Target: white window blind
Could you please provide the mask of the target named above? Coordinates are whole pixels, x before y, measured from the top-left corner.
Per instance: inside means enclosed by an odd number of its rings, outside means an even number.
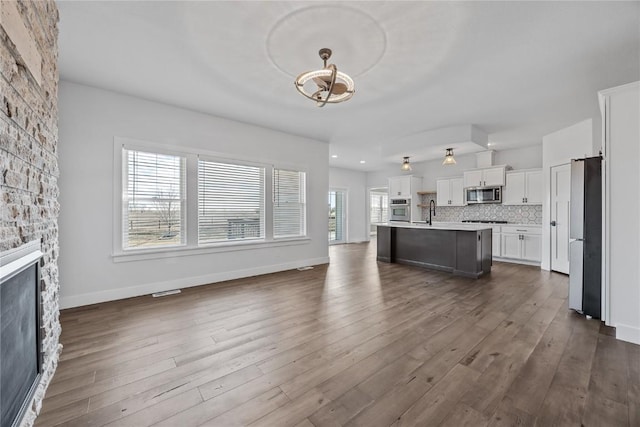
[[[122,243],[123,249],[127,249],[179,245],[185,244],[185,177],[186,161],[184,157],[132,150],[124,148],[123,153],[123,159],[125,163],[123,170],[123,227]]]
[[[273,176],[273,198],[274,202],[273,213],[273,233],[275,238],[284,237],[306,236],[306,174],[303,172],[279,169],[274,169]]]
[[[260,167],[210,161],[199,159],[198,164],[198,238],[200,244],[234,240],[265,239],[265,206],[264,202],[265,186],[265,167]]]

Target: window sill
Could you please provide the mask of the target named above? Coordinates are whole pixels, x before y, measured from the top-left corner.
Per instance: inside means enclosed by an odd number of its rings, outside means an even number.
[[[306,236],[305,237],[285,238],[276,239],[268,241],[253,241],[229,243],[225,242],[194,247],[185,246],[179,247],[142,249],[113,253],[112,258],[114,263],[157,259],[217,253],[260,249],[298,245],[307,244],[312,240]]]

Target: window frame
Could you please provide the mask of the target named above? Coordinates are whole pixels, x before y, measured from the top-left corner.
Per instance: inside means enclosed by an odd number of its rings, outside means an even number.
[[[278,241],[282,240],[300,238],[304,238],[308,236],[308,201],[307,203],[308,195],[308,173],[304,170],[300,170],[299,168],[283,167],[279,167],[273,166],[271,174],[272,179],[271,192],[271,197],[273,205],[272,211],[271,230],[273,239]],[[303,221],[304,221],[302,234],[296,235],[289,235],[277,237],[274,234],[275,228],[275,201],[276,195],[274,191],[275,181],[275,170],[280,170],[288,172],[303,173],[304,175],[304,201],[301,203],[303,207]]]
[[[123,145],[121,151],[122,173],[122,181],[121,214],[122,218],[120,230],[121,245],[123,252],[135,251],[146,248],[152,249],[163,248],[178,248],[186,245],[187,235],[187,223],[186,212],[187,198],[186,189],[187,179],[186,174],[187,164],[187,159],[185,155],[181,154],[155,150],[155,151],[146,150]],[[181,163],[180,168],[181,181],[179,184],[181,188],[179,200],[180,206],[180,242],[173,244],[150,246],[138,248],[132,247],[124,248],[124,239],[125,229],[124,219],[125,205],[131,201],[124,202],[125,198],[128,198],[129,168],[128,157],[128,152],[136,152],[154,155],[170,156],[179,158]],[[126,240],[131,240],[129,235]],[[128,183],[125,187],[125,181]]]
[[[112,258],[114,262],[124,262],[234,251],[307,244],[311,239],[308,234],[308,206],[309,174],[307,168],[279,162],[254,161],[254,159],[237,159],[224,154],[205,150],[120,137],[113,137],[113,199]],[[184,214],[185,244],[178,246],[135,248],[123,249],[123,197],[125,192],[123,175],[125,166],[124,149],[177,156],[186,157],[186,172]],[[265,239],[233,240],[199,244],[198,239],[198,159],[210,161],[261,167],[265,167],[264,212]],[[305,173],[305,201],[304,205],[305,235],[274,238],[273,199],[273,178],[275,168]]]
[[[268,197],[267,192],[267,176],[272,165],[261,163],[224,159],[207,155],[198,154],[197,157],[197,169],[196,173],[198,177],[197,182],[197,209],[200,210],[200,187],[201,183],[199,179],[200,167],[199,163],[200,161],[232,165],[262,168],[264,173],[262,197],[262,201],[263,211],[260,219],[262,228],[264,226],[264,236],[251,239],[230,240],[230,239],[211,242],[205,242],[201,243],[200,238],[200,216],[199,211],[196,216],[197,238],[196,243],[198,247],[206,247],[215,246],[220,244],[246,242],[253,242],[258,243],[267,241],[267,230],[268,226],[266,222],[267,212],[267,205],[266,201]]]

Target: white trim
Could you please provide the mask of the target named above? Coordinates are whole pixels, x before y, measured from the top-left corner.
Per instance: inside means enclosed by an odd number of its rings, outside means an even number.
[[[349,205],[349,192],[348,188],[342,187],[330,187],[328,193],[335,192],[342,192],[344,195],[343,223],[344,233],[342,240],[338,241],[329,241],[328,244],[333,245],[352,243],[349,239],[349,227],[348,223]]]
[[[611,260],[610,253],[611,244],[610,240],[611,224],[609,219],[611,216],[611,193],[609,160],[609,152],[610,130],[608,125],[610,108],[609,105],[609,97],[600,94],[600,101],[602,121],[601,129],[602,147],[602,175],[603,203],[602,220],[603,224],[602,229],[604,248],[602,256],[603,258],[602,281],[601,298],[601,316],[606,325],[611,325],[610,270],[610,264]]]
[[[0,255],[0,282],[4,282],[22,271],[27,267],[38,261],[43,255],[40,249],[40,241],[35,240],[16,248],[9,250]]]
[[[615,325],[616,331],[616,339],[636,344],[640,345],[640,328],[630,326],[626,325],[617,324]]]
[[[495,257],[491,258],[495,261],[526,265],[540,267],[541,263],[536,261],[532,261],[520,259],[505,258],[499,257]]]
[[[154,282],[136,286],[82,294],[67,297],[61,296],[60,301],[60,308],[63,309],[110,301],[151,294],[157,292],[175,289],[193,287],[231,280],[256,276],[295,269],[299,267],[325,264],[329,263],[329,257],[320,257],[318,258],[299,260],[280,264],[263,266],[249,269],[215,273],[199,276],[183,278],[160,282]]]
[[[112,258],[114,262],[123,262],[165,258],[225,252],[240,251],[306,244],[310,242],[310,238],[305,236],[297,238],[276,239],[269,241],[262,240],[257,241],[245,240],[246,241],[216,243],[195,247],[183,246],[176,246],[161,248],[138,249],[125,252],[112,253]]]
[[[238,160],[217,152],[114,136],[113,143],[113,165],[112,256],[113,262],[137,261],[175,256],[183,256],[294,245],[310,242],[308,231],[309,214],[307,201],[309,192],[308,165],[304,164],[297,166],[277,161],[261,160]],[[185,199],[183,212],[184,242],[173,246],[123,249],[122,231],[123,193],[124,174],[127,170],[124,155],[124,149],[178,156],[185,158]],[[198,240],[198,176],[198,159],[228,164],[238,164],[263,168],[265,177],[264,211],[265,237],[259,240],[231,241],[201,245]],[[304,173],[304,231],[302,235],[279,237],[273,237],[273,177],[275,169]]]

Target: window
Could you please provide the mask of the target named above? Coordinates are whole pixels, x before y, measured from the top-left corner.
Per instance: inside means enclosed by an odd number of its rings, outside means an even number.
[[[273,232],[274,238],[304,236],[306,235],[306,174],[303,172],[279,169],[274,169],[273,174],[273,198],[274,202],[273,213]]]
[[[175,147],[115,137],[114,142],[114,165],[117,190],[114,195],[114,230],[120,230],[113,235],[114,261],[153,259],[160,253],[172,252],[182,255],[209,253],[231,250],[241,250],[249,245],[285,246],[304,243],[307,239],[306,222],[306,173],[290,169],[280,169],[270,164],[216,157],[209,153],[182,147]]]
[[[198,164],[198,242],[202,244],[231,240],[265,239],[264,223],[264,217],[265,167],[259,167],[209,161],[199,159]]]
[[[377,224],[388,222],[388,194],[387,189],[371,189],[370,194],[370,234],[375,235],[377,231]]]
[[[184,211],[185,193],[185,157],[131,150],[124,148],[123,153],[123,210],[122,245],[125,249],[180,245],[185,243]]]

